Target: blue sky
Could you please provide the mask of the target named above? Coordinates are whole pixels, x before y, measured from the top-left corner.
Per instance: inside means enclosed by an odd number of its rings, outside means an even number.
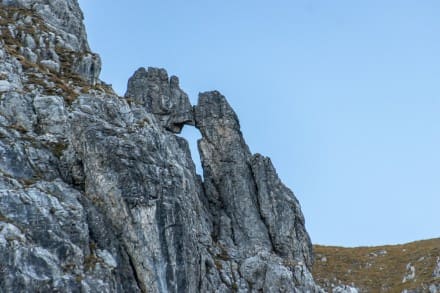
[[[217,89],[225,95],[238,114],[245,138],[252,151],[261,153],[271,158],[282,180],[293,190],[300,201],[306,218],[306,226],[314,243],[346,246],[392,244],[440,236],[440,17],[440,2],[395,0],[383,1],[322,0],[238,1],[178,1],[172,0],[150,1],[138,0],[128,1],[80,0],[92,50],[100,54],[103,60],[102,80],[112,84],[118,93],[124,94],[127,80],[139,66],[165,67],[171,75],[179,75],[182,87],[196,104],[198,92]],[[190,141],[196,156],[195,141],[199,134],[187,126],[183,133]]]

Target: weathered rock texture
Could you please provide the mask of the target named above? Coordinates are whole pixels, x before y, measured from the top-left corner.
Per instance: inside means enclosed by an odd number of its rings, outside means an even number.
[[[150,68],[139,68],[128,81],[128,88],[125,96],[132,106],[132,110],[140,116],[145,112],[154,114],[161,126],[165,127],[166,129],[179,134],[184,124],[194,124],[193,109],[189,101],[188,95],[179,88],[179,80],[175,75],[168,79],[168,74],[164,69]]]
[[[219,92],[202,93],[194,110],[175,76],[169,78],[166,70],[151,68],[138,70],[130,79],[125,97],[119,97],[106,85],[98,79],[100,64],[98,55],[90,52],[82,22],[82,14],[75,0],[2,0],[0,10],[0,287],[3,292],[319,292],[310,273],[313,258],[310,240],[305,229],[299,203],[293,194],[279,179],[269,159],[259,155],[252,155],[244,141],[236,114]],[[203,133],[199,145],[205,179],[197,175],[186,140],[176,135],[185,124],[194,125]]]

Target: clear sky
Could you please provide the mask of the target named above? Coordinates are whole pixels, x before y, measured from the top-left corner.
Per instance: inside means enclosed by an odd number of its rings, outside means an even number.
[[[300,201],[306,220],[306,226],[314,243],[346,246],[392,244],[440,236],[440,1],[374,0],[277,0],[273,1],[245,0],[188,0],[124,1],[80,0],[92,49],[101,55],[103,62],[102,80],[112,84],[119,94],[125,94],[127,80],[138,67],[151,66],[167,68],[169,75],[179,75],[182,87],[196,104],[198,92],[217,89],[225,95],[238,114],[244,135],[252,151],[261,153],[271,158],[282,180],[293,190]],[[184,134],[190,141],[195,156],[196,131],[185,126]]]

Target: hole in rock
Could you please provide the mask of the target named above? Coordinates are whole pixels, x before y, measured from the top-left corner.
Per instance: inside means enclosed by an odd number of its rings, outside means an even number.
[[[201,164],[200,156],[198,151],[197,142],[201,137],[201,135],[198,129],[192,126],[184,126],[181,133],[179,135],[187,140],[189,145],[190,150],[192,159],[195,164],[196,169],[196,173],[202,176],[203,178],[203,170]]]

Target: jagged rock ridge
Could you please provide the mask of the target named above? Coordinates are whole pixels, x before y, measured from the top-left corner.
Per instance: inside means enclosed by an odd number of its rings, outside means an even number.
[[[119,97],[98,78],[100,69],[99,56],[90,51],[82,22],[82,14],[75,0],[2,0],[0,13],[0,288],[7,292],[321,292],[309,272],[313,261],[312,249],[298,201],[290,190],[281,183],[269,159],[257,154],[253,156],[244,141],[236,115],[223,96],[215,91],[200,94],[198,104],[193,108],[175,76],[169,77],[164,69],[140,68],[130,79],[125,97]],[[184,124],[195,125],[202,133],[199,147],[204,173],[204,180],[196,174],[187,142],[174,134],[180,132]]]

